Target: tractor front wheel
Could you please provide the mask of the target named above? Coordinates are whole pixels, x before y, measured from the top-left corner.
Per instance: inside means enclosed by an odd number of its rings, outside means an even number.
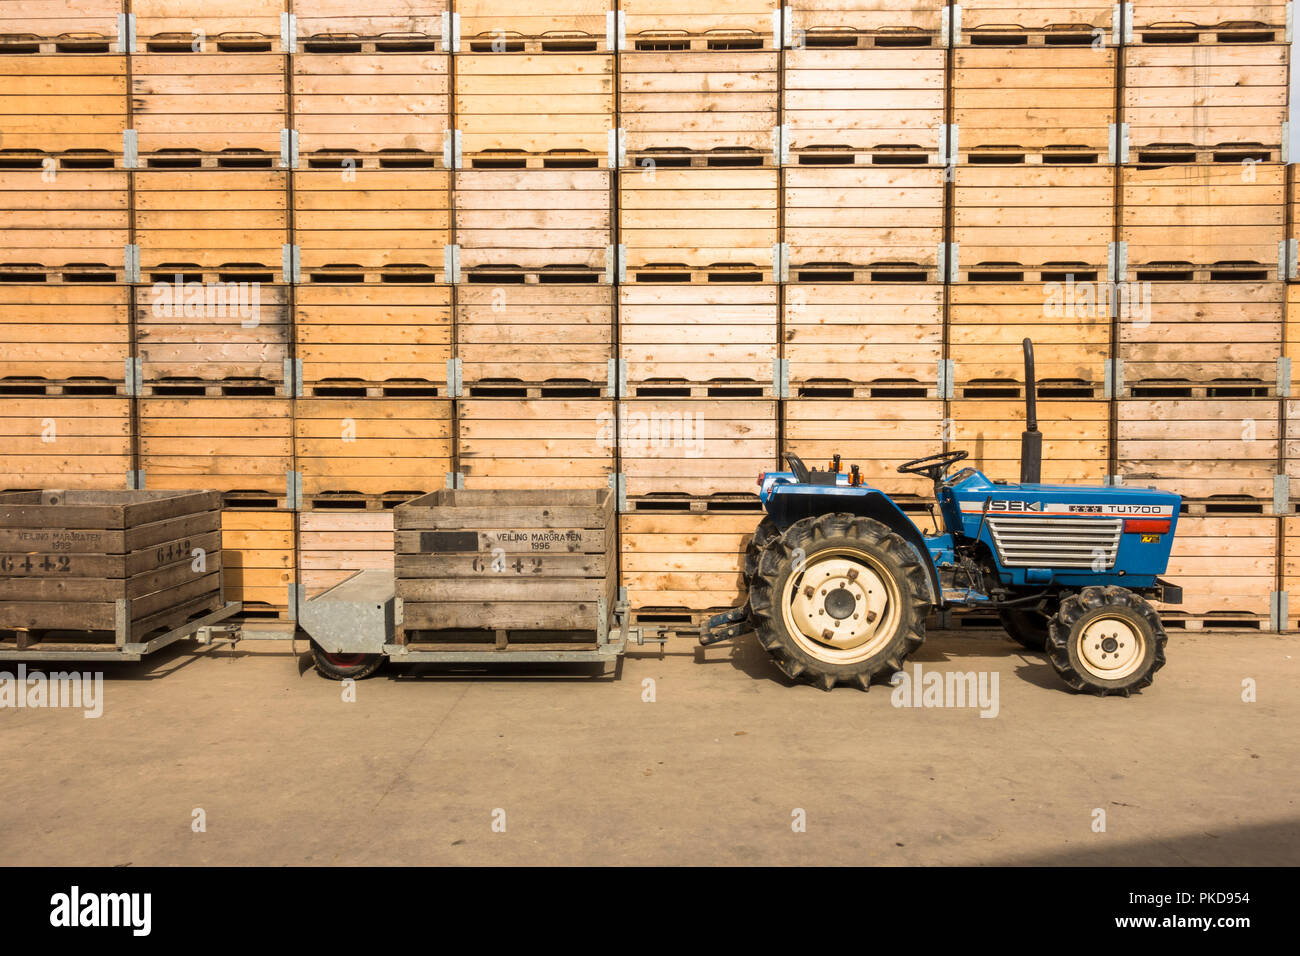
[[[929,607],[926,575],[915,553],[902,538],[878,521],[849,514],[830,514],[798,520],[763,550],[751,590],[750,606],[759,640],[788,677],[807,680],[827,691],[842,681],[866,689],[874,679],[888,680],[923,642],[925,621]]]
[[[1157,670],[1164,665],[1167,636],[1156,612],[1142,597],[1123,587],[1087,587],[1062,601],[1056,617],[1051,620],[1047,649],[1048,657],[1057,673],[1075,690],[1092,692],[1100,696],[1115,695],[1129,696],[1132,692],[1150,685]]]
[[[326,651],[313,641],[311,646],[316,670],[320,676],[337,681],[348,679],[359,680],[370,676],[378,670],[383,661],[383,656],[378,654],[348,653],[332,653]]]

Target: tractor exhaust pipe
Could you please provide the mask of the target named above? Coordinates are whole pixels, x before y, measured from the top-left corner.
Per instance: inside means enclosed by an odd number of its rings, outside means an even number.
[[[1031,338],[1025,338],[1022,343],[1024,353],[1026,400],[1026,429],[1022,432],[1021,447],[1021,465],[1020,478],[1021,484],[1041,482],[1042,436],[1037,426],[1036,401],[1036,385],[1033,346]]]

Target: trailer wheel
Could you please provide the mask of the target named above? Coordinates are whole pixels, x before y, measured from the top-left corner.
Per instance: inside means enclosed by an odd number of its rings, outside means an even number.
[[[780,537],[781,533],[776,524],[770,516],[765,516],[760,522],[748,542],[746,548],[742,572],[746,589],[751,588],[754,577],[757,573],[762,552],[771,542]]]
[[[810,681],[825,691],[844,681],[865,690],[874,679],[888,680],[923,642],[925,621],[929,608],[926,575],[915,553],[903,539],[877,520],[846,514],[830,514],[798,520],[763,551],[749,601],[760,642],[788,677]]]
[[[1041,652],[1045,650],[1048,637],[1050,618],[1036,610],[1015,607],[1002,609],[999,614],[1002,626],[1010,637],[1027,649]]]
[[[1060,609],[1051,622],[1047,652],[1053,667],[1069,686],[1077,691],[1089,691],[1100,696],[1117,695],[1126,696],[1153,683],[1154,673],[1164,665],[1167,636],[1156,612],[1146,600],[1124,587],[1087,587],[1062,601]]]
[[[359,680],[370,676],[376,672],[383,662],[383,656],[376,654],[365,654],[333,653],[325,651],[313,641],[311,646],[316,670],[320,676],[337,681],[348,679]]]

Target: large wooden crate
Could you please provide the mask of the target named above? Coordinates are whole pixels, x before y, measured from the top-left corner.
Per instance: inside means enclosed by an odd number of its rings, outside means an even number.
[[[1110,428],[1110,404],[1104,400],[1069,400],[1040,400],[1037,405],[1039,428],[1043,435],[1042,479],[1049,483],[1102,484],[1109,472]],[[966,399],[949,404],[950,427],[949,448],[966,450],[970,455],[966,464],[979,468],[993,480],[1019,481],[1021,438],[1024,427],[1024,404],[1022,399]]]
[[[1005,163],[1107,163],[1112,126],[1116,121],[1117,48],[1077,47],[1010,48],[977,46],[954,51],[952,89],[953,121],[959,129],[959,159],[964,162]]]
[[[462,382],[470,395],[570,395],[611,396],[610,363],[614,356],[614,291],[610,285],[468,285],[458,287],[456,309],[457,354],[461,361]]]
[[[188,494],[134,491],[43,490],[0,494],[0,646],[7,650],[50,649],[58,645],[89,644],[118,647],[176,628],[223,607],[219,496],[211,491]]]
[[[305,284],[295,290],[296,357],[300,361],[305,394],[321,396],[396,396],[429,397],[445,394],[447,362],[451,357],[451,288],[439,287],[376,284]]]
[[[298,579],[305,591],[306,598],[310,599],[361,570],[394,570],[394,527],[393,510],[373,511],[343,511],[326,509],[299,513]]]
[[[136,286],[136,342],[145,393],[153,395],[287,395],[285,364],[290,352],[291,330],[288,287],[253,283],[232,283],[206,286],[175,281]]]
[[[619,338],[629,394],[636,396],[674,396],[717,397],[729,395],[773,395],[774,362],[778,354],[779,288],[774,285],[687,286],[678,287],[661,285],[628,285],[619,289]]]
[[[432,52],[445,46],[442,34],[442,17],[450,8],[449,0],[377,0],[361,5],[352,0],[291,0],[301,51],[310,53],[323,52]]]
[[[774,247],[779,240],[779,205],[778,170],[772,169],[649,168],[620,173],[620,236],[625,249],[628,282],[684,281],[745,282],[774,281]]]
[[[1283,628],[1290,630],[1300,629],[1300,516],[1290,515],[1281,519],[1281,553],[1280,551],[1282,589],[1287,599],[1287,609]]]
[[[614,625],[618,586],[615,510],[611,490],[589,491],[439,491],[407,503],[394,511],[396,550],[396,595],[402,606],[396,644],[436,643],[443,647],[462,645],[503,650],[604,645]]]
[[[463,161],[466,166],[488,168],[552,167],[556,168],[609,166],[609,142],[615,111],[614,58],[609,54],[466,54],[458,55],[455,67],[455,117],[462,136]]]
[[[1040,395],[1047,397],[1103,397],[1106,363],[1110,356],[1111,322],[1107,283],[1087,283],[1082,293],[1076,283],[1068,281],[1042,284],[971,283],[953,286],[950,291],[949,318],[949,356],[954,362],[954,384],[959,398],[1010,397],[1023,395],[1025,382],[1022,341],[1028,336],[1034,343],[1036,377]]]
[[[294,125],[298,132],[301,162],[309,166],[343,166],[349,168],[444,166],[444,145],[450,124],[450,55],[437,53],[343,53],[321,52],[292,57]],[[325,42],[326,51],[334,46]]]
[[[531,6],[512,0],[459,0],[455,5],[460,21],[462,48],[465,52],[480,53],[537,52],[565,53],[607,51],[611,49],[608,34],[609,13],[616,8],[615,0],[563,0],[543,6]]]
[[[130,399],[118,397],[45,396],[5,396],[0,417],[0,446],[6,450],[0,465],[0,489],[30,489],[55,488],[120,490],[128,488],[128,473],[132,470],[131,423]]]
[[[1126,282],[1129,296],[1118,314],[1118,356],[1123,363],[1122,395],[1135,397],[1216,397],[1276,395],[1280,383],[1278,361],[1283,353],[1283,298],[1290,287],[1276,281],[1242,282]],[[1292,375],[1300,374],[1293,364]]]
[[[1066,3],[1061,0],[964,0],[960,5],[957,42],[967,46],[1044,47],[1088,47],[1099,41],[1102,46],[1117,46],[1121,40],[1116,34],[1118,13],[1113,4],[1092,0],[1075,4]]]
[[[738,502],[750,505],[757,495],[756,475],[773,469],[777,463],[778,414],[776,400],[721,398],[709,400],[632,399],[618,402],[620,467],[625,476],[628,498],[647,499],[635,507],[642,508],[673,502],[692,508],[692,501],[719,497],[728,507]]]
[[[611,172],[603,170],[497,170],[475,169],[454,173],[456,241],[460,248],[461,281],[497,285],[536,282],[562,283],[613,282],[612,245]]]
[[[627,53],[619,57],[620,124],[625,132],[627,165],[705,166],[768,165],[774,163],[774,139],[779,101],[779,65],[777,52],[743,51],[698,54],[687,57],[669,52]]]
[[[1270,511],[1280,452],[1279,403],[1275,400],[1188,399],[1170,400],[1128,400],[1117,402],[1117,448],[1118,472],[1127,484],[1154,484],[1190,499],[1217,499],[1224,503],[1245,502]]]
[[[783,82],[783,121],[789,133],[789,162],[811,165],[850,164],[927,164],[939,161],[941,127],[945,120],[945,72],[948,53],[945,49],[874,49],[867,57],[857,50],[827,49],[812,45],[813,34],[807,35],[808,47],[786,52]]]
[[[121,167],[128,119],[127,56],[107,53],[94,55],[54,55],[46,56],[0,55],[0,147],[14,160],[25,154],[39,170],[44,160],[51,157],[58,164],[75,168],[86,163]]]
[[[448,281],[445,251],[451,240],[450,173],[443,170],[362,170],[341,172],[324,169],[293,172],[294,241],[300,248],[302,278],[308,282],[438,283]]]
[[[277,53],[144,53],[131,57],[132,124],[138,135],[139,156],[144,166],[189,167],[205,166],[270,168],[280,163],[282,131],[289,127],[289,98],[285,56]]]
[[[9,280],[29,273],[36,282],[61,277],[66,281],[114,281],[122,278],[126,245],[129,239],[128,172],[109,170],[61,171],[52,176],[29,170],[1,170],[0,175],[0,270]]]
[[[1270,615],[1270,593],[1277,589],[1279,520],[1273,517],[1200,515],[1180,515],[1168,568],[1162,577],[1183,587],[1183,603],[1176,605],[1155,605],[1167,628],[1205,629],[1210,628],[1267,628]]]
[[[141,278],[148,282],[174,282],[178,274],[187,282],[284,282],[284,246],[290,242],[287,171],[205,170],[145,170],[133,174],[135,240],[139,247]]]
[[[711,0],[704,5],[673,0],[621,0],[620,7],[625,16],[627,49],[641,51],[685,52],[775,49],[779,42],[777,18],[780,10],[779,0]]]
[[[865,482],[900,500],[911,499],[918,502],[934,492],[932,484],[922,477],[899,474],[896,467],[906,461],[940,452],[951,426],[945,416],[944,403],[938,400],[873,398],[847,399],[799,398],[782,403],[784,441],[782,451],[797,454],[811,468],[826,468],[836,453],[842,457],[841,470],[846,473],[856,464]]]
[[[491,490],[525,487],[545,489],[590,489],[607,487],[615,470],[615,404],[613,400],[552,398],[507,400],[503,399],[470,398],[457,401],[456,419],[458,438],[457,471],[464,476],[465,488]]]
[[[944,171],[938,167],[908,168],[864,166],[817,168],[798,166],[783,170],[784,205],[782,239],[788,247],[790,276],[798,281],[812,281],[832,273],[837,280],[888,281],[889,277],[935,280],[944,232]]]
[[[411,400],[388,398],[299,398],[294,407],[295,460],[302,477],[303,507],[313,509],[347,507],[387,507],[445,486],[451,469],[452,441],[451,404],[447,399]]]
[[[1059,281],[1072,273],[1078,281],[1105,279],[1110,243],[1114,240],[1116,168],[1105,166],[1054,165],[994,167],[977,165],[956,167],[954,178],[953,238],[959,248],[960,278],[970,281]]]
[[[284,507],[288,502],[288,480],[292,465],[293,437],[289,398],[147,397],[139,400],[139,465],[148,488],[165,490],[214,489],[223,493],[227,505],[262,508]]]
[[[290,589],[295,585],[295,515],[290,511],[242,510],[222,510],[221,533],[223,583],[226,599],[241,602],[241,614],[244,618],[287,619],[291,608]]]
[[[118,18],[125,10],[124,0],[25,0],[21,3],[5,3],[0,11],[0,53],[54,53],[117,52],[119,48]]]
[[[127,359],[130,353],[129,292],[127,287],[99,284],[90,285],[0,284],[0,395],[122,393]]]
[[[941,30],[945,0],[793,0],[785,7],[790,11],[788,22],[792,35],[785,37],[785,45],[796,49],[820,47],[851,48],[874,46],[878,48],[945,45]]]
[[[1279,160],[1287,116],[1288,46],[1281,43],[1251,44],[1185,44],[1167,46],[1137,46],[1126,51],[1123,72],[1123,121],[1128,124],[1131,158],[1138,162],[1223,162],[1235,165],[1245,159]]]
[[[1218,0],[1178,0],[1172,3],[1159,0],[1135,0],[1129,14],[1133,28],[1132,44],[1214,44],[1250,42],[1256,43],[1282,39],[1288,20],[1288,3],[1284,0],[1265,0],[1261,2],[1223,3]]]
[[[738,605],[745,597],[742,569],[745,548],[762,516],[760,511],[693,513],[657,513],[650,511],[620,515],[621,583],[627,590],[629,604],[633,612],[654,610],[694,612],[723,609]]]
[[[791,392],[802,396],[879,398],[936,397],[938,365],[943,353],[944,288],[936,284],[898,283],[842,284],[789,284],[784,292],[783,353],[788,362]]]
[[[135,14],[139,48],[143,51],[173,52],[190,50],[196,44],[203,50],[217,50],[223,52],[284,52],[281,43],[281,14],[289,10],[292,0],[130,0],[131,11]]]

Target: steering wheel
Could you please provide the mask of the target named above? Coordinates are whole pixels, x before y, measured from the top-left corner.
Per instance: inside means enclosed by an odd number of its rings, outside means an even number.
[[[811,475],[810,471],[804,463],[797,455],[787,452],[784,457],[788,464],[798,483],[804,484],[809,482]]]
[[[924,476],[937,483],[953,465],[969,457],[965,450],[953,450],[919,458],[904,463],[898,467],[897,472],[905,474],[915,474]]]

